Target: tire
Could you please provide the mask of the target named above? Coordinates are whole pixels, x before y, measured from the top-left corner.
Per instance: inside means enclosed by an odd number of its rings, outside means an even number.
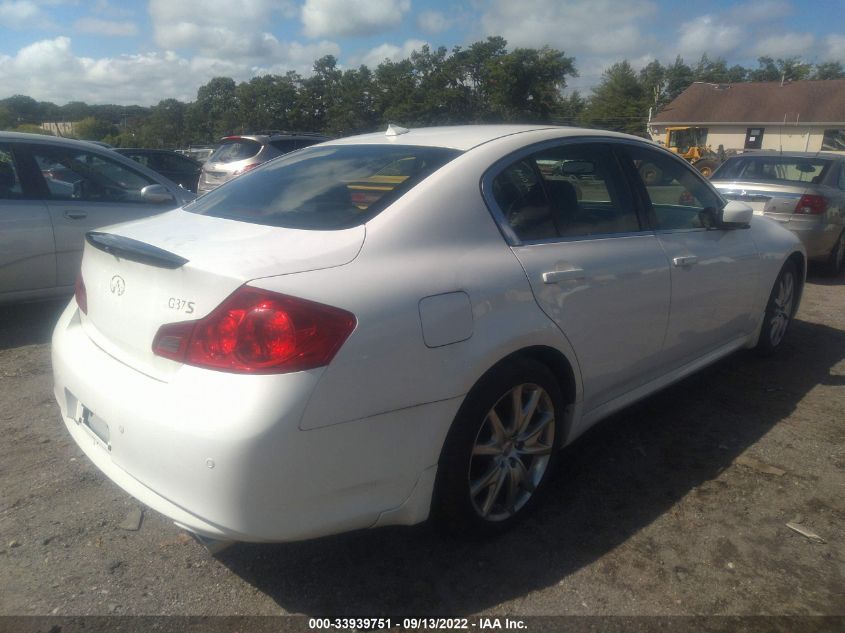
[[[764,320],[756,347],[757,352],[768,357],[780,348],[797,309],[797,300],[799,296],[800,284],[797,266],[791,261],[787,261],[780,272],[771,291],[764,315]]]
[[[660,184],[663,179],[663,171],[657,165],[647,162],[640,165],[639,172],[644,184],[648,186]]]
[[[553,374],[545,365],[529,359],[520,359],[495,367],[471,390],[460,409],[444,444],[435,485],[432,514],[440,526],[455,534],[467,537],[485,537],[505,531],[525,517],[536,504],[555,465],[563,427],[564,406],[559,385]]]
[[[845,229],[839,236],[836,243],[833,248],[826,266],[826,272],[831,276],[839,276],[845,268]]]
[[[696,162],[694,166],[704,177],[709,179],[712,175],[715,170],[719,165],[718,161],[709,159],[703,159]]]

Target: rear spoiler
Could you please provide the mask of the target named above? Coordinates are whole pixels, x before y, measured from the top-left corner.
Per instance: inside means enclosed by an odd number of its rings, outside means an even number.
[[[167,251],[143,242],[115,234],[94,231],[86,232],[86,241],[95,248],[113,255],[118,258],[145,264],[160,268],[173,269],[179,268],[188,262],[189,260]]]

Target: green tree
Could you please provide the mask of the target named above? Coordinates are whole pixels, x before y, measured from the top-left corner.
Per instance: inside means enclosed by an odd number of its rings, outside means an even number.
[[[600,84],[593,91],[584,120],[588,124],[595,127],[644,136],[650,95],[646,95],[637,75],[627,60],[613,65],[604,73]]]
[[[298,90],[302,79],[297,73],[290,71],[285,76],[273,75],[266,75],[255,77],[238,85],[236,92],[238,102],[240,125],[247,131],[253,131],[275,129],[286,129],[291,127],[290,115],[296,103]]]
[[[813,71],[811,78],[817,80],[845,79],[845,70],[841,62],[835,61],[825,62],[816,65]]]
[[[15,125],[15,118],[6,106],[0,105],[0,130],[8,130],[12,129]]]
[[[573,58],[565,56],[563,52],[544,47],[540,49],[531,49],[519,48],[505,55],[491,59],[486,77],[489,85],[484,88],[488,96],[491,114],[494,120],[534,122],[549,121],[553,112],[561,100],[561,91],[566,85],[566,76],[577,76],[573,62]]]
[[[94,140],[101,141],[107,136],[117,132],[117,127],[108,122],[97,119],[93,117],[86,117],[74,126],[74,135],[78,138],[85,140]]]
[[[695,80],[692,68],[686,64],[680,56],[677,56],[672,65],[666,67],[664,76],[665,84],[665,99],[667,103],[673,100],[691,85]]]
[[[11,115],[16,123],[39,123],[41,119],[41,112],[39,103],[29,96],[21,95],[14,95],[0,101],[0,106],[4,107]]]
[[[238,127],[238,101],[236,91],[236,85],[233,79],[226,77],[215,77],[198,89],[197,98],[191,113],[191,124],[196,126],[194,136],[207,141],[215,140],[225,135],[235,132]]]

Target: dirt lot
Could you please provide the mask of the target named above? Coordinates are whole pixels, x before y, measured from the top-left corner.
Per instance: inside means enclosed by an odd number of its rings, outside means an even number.
[[[55,303],[0,309],[0,600],[0,614],[270,614],[349,615],[592,614],[845,614],[845,280],[810,279],[798,319],[781,354],[770,362],[742,352],[603,423],[567,450],[547,504],[517,531],[477,545],[447,540],[427,527],[383,529],[295,544],[236,546],[215,559],[156,512],[145,510],[139,531],[119,527],[139,505],[98,473],[66,435],[53,399],[49,351],[49,332],[61,306]],[[827,541],[816,543],[785,526],[795,520]]]

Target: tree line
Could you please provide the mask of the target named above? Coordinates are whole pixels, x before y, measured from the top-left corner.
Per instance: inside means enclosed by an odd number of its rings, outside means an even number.
[[[747,68],[703,55],[696,64],[689,65],[680,57],[666,66],[655,60],[636,72],[627,60],[613,65],[603,75],[600,83],[586,97],[575,91],[565,95],[567,80],[578,76],[574,58],[550,47],[509,49],[502,37],[491,37],[464,47],[424,47],[399,61],[385,60],[373,70],[364,65],[343,70],[331,54],[315,61],[310,77],[291,71],[283,75],[261,75],[239,83],[228,77],[215,77],[198,89],[195,101],[187,103],[168,97],[153,107],[85,104],[77,101],[60,106],[19,94],[0,101],[0,129],[38,131],[40,122],[75,121],[74,137],[104,141],[116,146],[177,147],[213,142],[228,134],[272,130],[314,131],[336,137],[380,129],[390,122],[410,126],[505,122],[575,124],[643,135],[650,108],[655,112],[696,81],[719,83],[845,78],[845,70],[840,62],[809,64],[796,57],[781,59],[760,56],[757,68]]]

